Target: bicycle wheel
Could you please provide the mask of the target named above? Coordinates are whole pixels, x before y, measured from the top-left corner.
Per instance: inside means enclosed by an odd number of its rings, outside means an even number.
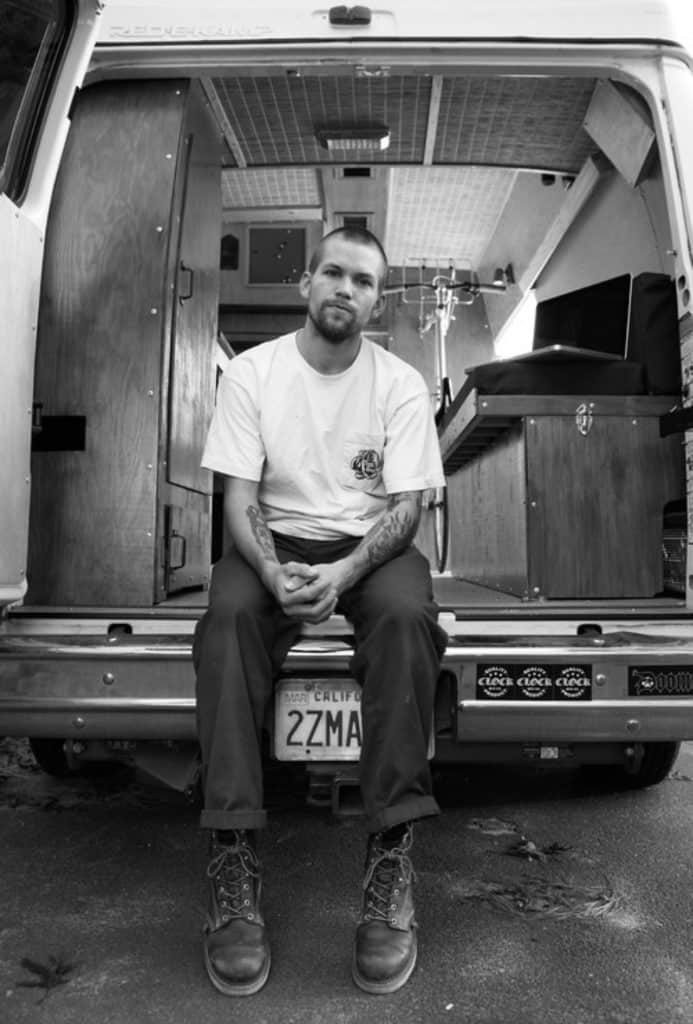
[[[433,501],[434,523],[434,539],[435,559],[437,571],[442,573],[446,565],[448,554],[449,532],[449,521],[447,487],[436,488]]]

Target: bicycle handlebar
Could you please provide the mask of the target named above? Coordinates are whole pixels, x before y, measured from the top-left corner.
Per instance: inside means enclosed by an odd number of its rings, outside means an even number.
[[[416,288],[437,291],[441,289],[450,291],[455,290],[461,290],[474,295],[482,293],[504,293],[507,289],[505,284],[481,283],[467,281],[449,282],[441,284],[436,284],[432,282],[412,282],[383,288],[383,295],[396,294]]]

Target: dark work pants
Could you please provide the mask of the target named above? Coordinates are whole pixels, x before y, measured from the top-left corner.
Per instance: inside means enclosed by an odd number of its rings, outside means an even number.
[[[428,562],[414,546],[409,548],[371,572],[341,596],[338,608],[353,624],[356,644],[349,671],[362,687],[363,740],[360,763],[360,782],[368,829],[373,832],[439,812],[431,791],[431,775],[427,757],[437,676],[447,637],[438,625]],[[201,826],[210,829],[259,828],[267,824],[263,801],[261,732],[274,685],[287,653],[301,632],[301,624],[285,615],[250,565],[233,549],[214,566],[208,610],[197,625],[192,652],[197,676],[197,718],[203,765],[204,797]],[[332,562],[348,554],[359,543],[357,538],[334,542],[299,539],[275,534],[275,545],[279,561]]]

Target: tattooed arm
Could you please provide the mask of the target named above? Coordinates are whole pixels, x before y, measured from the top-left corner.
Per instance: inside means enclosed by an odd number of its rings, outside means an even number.
[[[331,580],[319,578],[318,572],[310,565],[292,561],[281,564],[277,556],[272,535],[259,506],[257,482],[235,477],[227,477],[225,481],[224,506],[226,525],[236,548],[256,572],[266,588],[272,593],[287,615],[309,622],[318,622],[330,615],[335,607],[337,596]]]
[[[375,568],[387,561],[410,544],[416,532],[420,517],[420,491],[394,493],[389,496],[386,509],[350,555],[339,561],[329,564],[321,564],[315,567],[319,573],[319,578],[330,581],[338,595]]]
[[[419,524],[421,508],[420,501],[421,491],[395,493],[389,496],[386,510],[366,535],[351,556],[363,570],[358,573],[362,575],[388,560],[411,543]]]

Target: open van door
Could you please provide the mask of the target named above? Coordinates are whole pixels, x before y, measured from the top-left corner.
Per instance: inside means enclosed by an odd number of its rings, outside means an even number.
[[[0,440],[3,446],[0,461],[0,607],[21,600],[26,588],[26,569],[29,513],[32,403],[36,333],[44,237],[51,195],[69,125],[69,114],[75,91],[81,84],[94,44],[102,4],[97,0],[0,0],[0,351],[3,359],[0,375]]]

